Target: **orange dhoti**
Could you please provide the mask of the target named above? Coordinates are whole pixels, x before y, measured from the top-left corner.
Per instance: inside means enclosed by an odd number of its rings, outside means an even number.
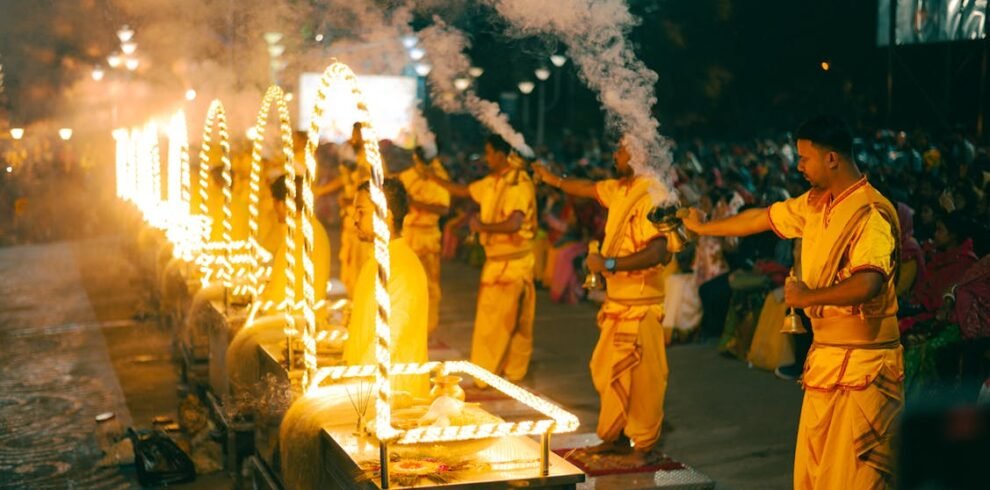
[[[662,310],[659,299],[651,305],[648,300],[638,305],[624,304],[607,299],[597,316],[601,333],[590,363],[592,378],[601,400],[597,431],[597,435],[604,441],[614,441],[624,432],[632,441],[637,450],[645,452],[653,448],[660,436],[668,372],[662,324]]]
[[[439,323],[439,310],[441,297],[440,276],[441,231],[437,225],[419,227],[407,225],[404,229],[403,236],[410,247],[420,260],[427,275],[428,301],[428,334],[432,335]]]
[[[471,362],[512,381],[518,381],[526,375],[533,348],[533,325],[535,314],[535,291],[533,283],[534,256],[527,250],[521,257],[504,260],[489,258],[483,266],[472,343]]]
[[[903,401],[903,371],[902,348],[894,342],[892,348],[874,349],[853,349],[815,345],[809,355],[803,380],[805,393],[800,420],[795,458],[794,489],[878,489],[892,486],[893,460],[891,442],[896,418],[900,413]]]

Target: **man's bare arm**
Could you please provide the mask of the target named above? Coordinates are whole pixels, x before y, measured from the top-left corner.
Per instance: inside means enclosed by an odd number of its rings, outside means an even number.
[[[734,237],[751,235],[771,230],[771,224],[767,208],[751,208],[733,216],[717,220],[706,222],[700,221],[700,212],[693,208],[687,217],[683,217],[685,227],[696,234],[708,236],[727,236]]]
[[[520,211],[514,211],[507,219],[501,222],[493,223],[484,223],[477,221],[475,225],[477,231],[486,233],[505,234],[509,234],[514,233],[520,230],[524,221],[524,214]]]
[[[429,179],[442,187],[450,193],[451,195],[462,198],[469,198],[471,197],[468,185],[455,183],[445,179],[440,178],[429,172]]]
[[[816,289],[811,289],[801,282],[795,281],[789,281],[785,287],[785,302],[790,306],[802,308],[813,306],[854,306],[864,304],[878,295],[882,289],[884,282],[884,276],[879,272],[870,270],[857,272],[848,278],[832,286]]]

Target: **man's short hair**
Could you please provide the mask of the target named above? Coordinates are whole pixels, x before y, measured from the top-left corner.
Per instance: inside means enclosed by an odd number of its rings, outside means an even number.
[[[491,146],[494,151],[507,155],[511,153],[512,149],[511,145],[507,142],[500,136],[496,134],[490,134],[486,139],[486,144]]]
[[[270,191],[274,200],[281,202],[285,202],[288,194],[288,189],[286,185],[286,176],[282,175],[274,180],[270,185]],[[302,176],[296,176],[295,179],[296,189],[295,202],[297,210],[301,209],[303,204],[302,192],[303,182]]]
[[[853,152],[853,138],[851,129],[845,121],[840,117],[828,115],[822,115],[808,120],[799,127],[796,133],[796,138],[808,140],[816,145],[838,153],[851,161]]]
[[[401,233],[403,226],[403,221],[409,210],[408,196],[403,184],[398,178],[386,178],[383,183],[383,189],[387,202],[388,207],[393,219],[393,227],[396,233]],[[370,192],[370,187],[371,183],[370,180],[361,184],[358,188],[358,192]]]

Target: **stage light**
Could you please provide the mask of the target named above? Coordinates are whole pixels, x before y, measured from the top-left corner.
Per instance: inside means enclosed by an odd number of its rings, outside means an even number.
[[[294,98],[294,96],[292,92],[286,92],[284,96],[284,100],[287,102],[291,102]]]
[[[550,76],[550,70],[544,67],[540,67],[535,70],[535,75],[539,80],[543,81],[547,80]]]
[[[282,39],[283,35],[278,32],[266,32],[263,36],[267,44],[272,45],[276,44]]]
[[[407,35],[402,38],[402,42],[404,46],[407,50],[411,49],[418,44],[418,40],[416,36],[412,35]]]
[[[117,52],[108,56],[107,59],[108,65],[112,68],[117,68],[122,64],[123,60],[121,56]]]
[[[137,47],[137,43],[133,42],[126,42],[121,44],[121,49],[122,53],[126,55],[130,55],[136,52]]]
[[[321,32],[320,34],[316,34],[315,39],[316,42],[321,42],[324,40],[324,36]]]
[[[480,77],[484,72],[484,69],[480,67],[474,66],[473,66],[469,68],[468,73],[469,73],[471,77],[476,78]]]
[[[452,82],[457,90],[462,91],[466,90],[470,86],[471,82],[468,78],[457,78]]]
[[[531,81],[524,81],[518,83],[518,88],[522,94],[529,94],[533,91],[535,87],[535,83]]]
[[[417,61],[421,60],[425,56],[425,52],[422,48],[415,47],[409,50],[409,56],[412,60]]]
[[[10,133],[11,137],[15,140],[20,140],[23,138],[25,130],[22,128],[12,128],[11,130],[10,128]]]
[[[138,67],[140,63],[139,59],[134,58],[130,58],[125,61],[125,65],[127,69],[131,71],[135,71]]]
[[[185,98],[187,101],[191,101],[195,100],[197,96],[197,92],[193,89],[188,89],[185,93]]]
[[[59,137],[63,140],[66,141],[70,140],[73,134],[73,130],[69,128],[62,128],[58,130]]]
[[[830,70],[831,66],[829,62],[827,61],[822,61],[820,64],[821,69],[826,72]]]
[[[555,54],[550,56],[550,60],[553,65],[558,68],[563,66],[567,62],[567,58],[562,55]]]
[[[92,71],[91,76],[94,81],[99,81],[103,79],[105,74],[103,70],[100,68],[96,68]]]

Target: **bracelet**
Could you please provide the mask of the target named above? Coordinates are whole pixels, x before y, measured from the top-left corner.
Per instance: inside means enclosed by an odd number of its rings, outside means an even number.
[[[955,295],[958,285],[954,284],[944,293],[942,297],[943,301],[947,299],[951,299],[954,303],[955,301]]]

